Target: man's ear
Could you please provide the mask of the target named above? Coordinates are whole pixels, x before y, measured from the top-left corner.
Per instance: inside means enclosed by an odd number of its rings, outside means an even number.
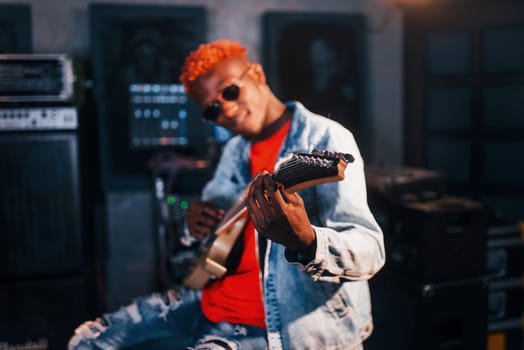
[[[266,76],[264,71],[262,67],[259,63],[253,63],[253,66],[251,70],[252,73],[254,78],[255,79],[260,83],[265,84],[266,82]]]

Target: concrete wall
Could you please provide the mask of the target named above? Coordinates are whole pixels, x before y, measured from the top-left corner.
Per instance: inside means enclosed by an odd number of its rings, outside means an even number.
[[[205,6],[208,12],[208,39],[227,38],[240,41],[249,48],[249,57],[257,61],[262,57],[261,28],[261,15],[267,10],[280,10],[314,12],[363,13],[366,17],[368,27],[366,33],[368,68],[364,78],[366,87],[363,120],[363,130],[361,135],[356,135],[358,141],[366,151],[365,156],[367,163],[380,163],[398,165],[402,163],[402,36],[401,13],[391,5],[392,0],[203,0],[112,0],[113,4],[157,4],[189,6]],[[74,58],[85,59],[89,57],[88,4],[93,1],[83,0],[0,0],[0,4],[22,3],[31,5],[33,29],[33,52],[38,53],[68,53]]]

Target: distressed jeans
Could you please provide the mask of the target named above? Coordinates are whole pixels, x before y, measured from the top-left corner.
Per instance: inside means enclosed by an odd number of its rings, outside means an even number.
[[[161,349],[180,350],[184,349],[205,350],[225,349],[232,350],[262,350],[267,348],[266,333],[264,329],[254,326],[239,325],[226,322],[213,323],[206,319],[202,313],[200,306],[200,299],[197,292],[187,291],[172,293],[159,293],[137,299],[129,305],[120,309],[116,312],[104,314],[102,318],[84,323],[77,328],[68,345],[69,350],[101,349],[105,350],[114,349],[140,350]]]

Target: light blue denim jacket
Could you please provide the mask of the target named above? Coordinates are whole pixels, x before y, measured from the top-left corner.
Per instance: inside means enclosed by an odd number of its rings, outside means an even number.
[[[293,113],[290,131],[279,154],[279,160],[293,152],[310,152],[315,149],[349,153],[355,158],[353,163],[348,164],[343,181],[329,183],[305,189],[299,192],[304,201],[309,217],[317,235],[317,249],[315,258],[305,266],[298,262],[292,251],[277,243],[269,242],[266,250],[263,271],[263,292],[269,345],[269,349],[352,349],[360,345],[372,332],[371,304],[367,281],[384,265],[385,255],[382,231],[368,208],[363,160],[352,134],[336,122],[312,113],[298,102],[290,102],[286,105]],[[213,179],[203,189],[203,200],[214,200],[224,208],[228,208],[250,182],[249,157],[251,144],[242,136],[235,136],[225,146]]]

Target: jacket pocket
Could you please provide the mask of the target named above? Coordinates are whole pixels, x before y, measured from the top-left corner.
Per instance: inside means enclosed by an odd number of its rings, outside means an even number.
[[[348,315],[352,314],[352,306],[344,292],[344,290],[340,284],[328,283],[320,283],[319,287],[319,291],[322,293],[324,298],[326,298],[326,302],[324,306],[325,310],[333,317],[338,319],[348,317]]]

